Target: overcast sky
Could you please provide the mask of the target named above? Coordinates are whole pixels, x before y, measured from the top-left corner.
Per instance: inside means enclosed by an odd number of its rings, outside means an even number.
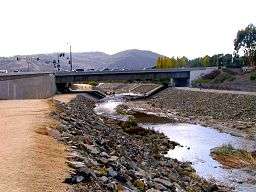
[[[72,44],[73,51],[78,52],[97,51],[101,51],[112,54],[127,49],[138,49],[149,50],[169,56],[182,56],[195,57],[207,54],[211,55],[217,53],[233,52],[233,41],[238,30],[245,27],[250,23],[256,24],[256,0],[0,0],[0,56],[9,56],[19,54],[48,53],[52,52],[67,51],[67,41]]]

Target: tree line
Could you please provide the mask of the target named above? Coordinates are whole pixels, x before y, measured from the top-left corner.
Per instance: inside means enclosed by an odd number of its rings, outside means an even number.
[[[216,66],[235,67],[241,67],[245,65],[245,57],[243,56],[228,54],[218,54],[211,56],[207,55],[203,57],[200,57],[193,59],[190,60],[184,56],[175,58],[175,57],[170,58],[166,57],[159,57],[156,62],[156,68],[171,68],[190,67],[212,67]]]
[[[195,58],[189,60],[186,56],[180,57],[159,57],[156,62],[156,68],[164,69],[165,68],[169,68],[192,67],[215,67],[213,66],[222,67],[230,67],[230,68],[247,66],[256,67],[256,28],[252,23],[244,29],[238,31],[236,39],[234,41],[234,54],[216,54],[212,56],[206,55],[202,57]]]

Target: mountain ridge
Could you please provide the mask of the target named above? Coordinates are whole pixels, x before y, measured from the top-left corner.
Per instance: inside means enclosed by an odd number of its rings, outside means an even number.
[[[109,54],[102,52],[97,51],[93,52],[76,52],[72,53],[73,69],[79,68],[88,69],[102,70],[107,68],[112,69],[141,69],[151,67],[153,67],[155,63],[157,58],[162,55],[151,51],[135,49],[131,49],[123,51],[113,54]],[[58,53],[39,53],[41,54],[23,55],[18,55],[10,57],[0,57],[0,69],[5,69],[9,71],[19,70],[24,71],[54,71],[54,59],[57,63],[58,59]],[[65,53],[64,57],[59,57],[60,66],[62,70],[70,70],[70,65],[68,64],[69,58],[69,53]]]

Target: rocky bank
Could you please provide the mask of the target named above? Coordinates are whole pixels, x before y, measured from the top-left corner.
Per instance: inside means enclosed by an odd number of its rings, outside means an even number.
[[[170,149],[175,147],[177,143],[169,141],[165,135],[156,132],[152,130],[146,130],[141,128],[133,121],[121,122],[96,115],[93,110],[96,102],[83,96],[79,96],[67,104],[61,103],[56,101],[56,110],[52,115],[61,122],[59,128],[60,136],[60,140],[70,147],[70,155],[68,158],[68,165],[73,168],[73,173],[64,181],[73,185],[74,191],[146,191],[150,192],[165,191],[197,191],[223,191],[216,185],[210,183],[198,177],[195,172],[190,163],[185,163],[165,157],[164,154]]]
[[[142,108],[147,112],[155,112],[160,114],[164,114],[170,118],[174,119],[179,122],[195,123],[216,128],[229,133],[240,136],[244,136],[252,139],[256,138],[256,96],[248,95],[206,92],[184,90],[180,90],[173,88],[169,88],[148,99],[141,101],[129,101],[128,106],[134,110],[141,110]]]

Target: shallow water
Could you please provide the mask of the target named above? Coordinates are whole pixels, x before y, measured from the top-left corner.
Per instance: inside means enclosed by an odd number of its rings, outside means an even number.
[[[186,124],[144,124],[143,127],[148,128],[152,128],[161,132],[162,132],[170,138],[170,140],[180,143],[183,147],[177,146],[174,150],[170,150],[167,155],[168,157],[175,158],[181,161],[188,161],[192,162],[192,165],[196,170],[199,175],[209,180],[213,179],[220,183],[223,183],[235,187],[236,191],[247,191],[256,192],[256,171],[248,173],[248,172],[244,170],[232,169],[226,169],[222,168],[220,164],[216,161],[211,158],[210,153],[210,149],[226,144],[230,144],[236,148],[245,149],[251,151],[256,148],[256,142],[251,140],[247,140],[243,138],[236,137],[226,133],[222,133],[214,129],[208,127],[204,127],[200,125]],[[243,183],[246,182],[247,184]]]
[[[234,187],[234,191],[249,192],[256,192],[256,171],[254,170],[225,169],[216,161],[211,158],[210,151],[213,148],[218,147],[224,144],[230,144],[236,148],[244,149],[250,151],[256,150],[256,141],[249,140],[231,135],[226,133],[222,133],[217,130],[199,125],[178,123],[178,124],[169,123],[147,124],[144,123],[140,126],[147,128],[152,128],[161,132],[168,136],[171,140],[180,143],[183,147],[177,146],[175,149],[168,152],[167,156],[171,158],[175,158],[181,161],[188,161],[192,162],[192,165],[200,176],[205,178],[208,180],[212,180],[228,186]],[[116,119],[125,120],[125,116],[117,114],[116,107],[124,102],[123,95],[119,95],[115,97],[108,97],[103,100],[103,102],[97,104],[95,108],[95,112],[100,115],[104,115]]]
[[[120,115],[116,112],[116,108],[117,106],[122,104],[124,101],[122,97],[118,97],[114,98],[110,97],[105,97],[107,98],[102,99],[100,103],[96,104],[96,108],[95,106],[94,111],[99,115],[108,116],[114,119],[122,120],[126,120],[126,117],[122,115]]]

